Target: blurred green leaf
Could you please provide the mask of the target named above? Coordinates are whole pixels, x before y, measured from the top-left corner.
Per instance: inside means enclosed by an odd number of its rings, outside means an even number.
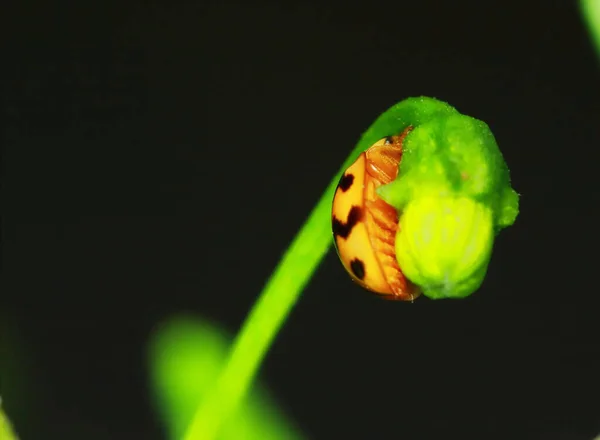
[[[19,440],[14,432],[11,424],[8,418],[0,406],[0,440]],[[0,403],[1,405],[1,400]]]
[[[151,377],[155,402],[165,424],[169,438],[173,440],[182,438],[198,406],[213,386],[226,360],[229,351],[231,338],[223,331],[216,326],[205,320],[188,317],[178,317],[161,326],[155,333],[149,348]],[[236,412],[223,425],[218,438],[223,440],[244,439],[277,440],[281,439],[298,440],[302,438],[298,431],[276,406],[265,390],[256,385]]]
[[[600,0],[581,0],[580,5],[583,17],[590,33],[591,39],[595,46],[598,56],[600,56]]]

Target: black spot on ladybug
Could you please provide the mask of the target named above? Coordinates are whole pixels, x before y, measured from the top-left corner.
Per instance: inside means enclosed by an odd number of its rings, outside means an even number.
[[[360,259],[356,258],[350,262],[350,267],[352,271],[352,272],[359,280],[363,280],[365,276],[365,269],[364,264]]]
[[[359,206],[353,206],[350,210],[348,214],[347,219],[345,223],[341,221],[334,216],[332,222],[332,228],[334,236],[337,236],[346,239],[354,227],[362,218],[363,213]]]
[[[389,145],[393,144],[393,138],[391,136],[387,136],[384,143],[385,145]]]
[[[342,192],[346,192],[352,185],[354,180],[354,175],[352,174],[344,174],[340,180],[339,185],[338,183],[338,188],[340,188]]]

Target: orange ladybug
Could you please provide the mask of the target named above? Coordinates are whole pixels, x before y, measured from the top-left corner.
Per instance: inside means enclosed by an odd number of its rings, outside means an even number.
[[[395,209],[379,198],[376,192],[377,188],[396,179],[402,154],[402,144],[405,137],[413,128],[408,126],[400,135],[388,136],[378,141],[360,155],[357,159],[343,174],[338,184],[333,201],[332,214],[332,227],[336,249],[345,268],[353,280],[364,288],[389,299],[411,301],[420,295],[420,291],[403,274],[397,262],[395,250],[395,241],[398,225],[398,215]]]

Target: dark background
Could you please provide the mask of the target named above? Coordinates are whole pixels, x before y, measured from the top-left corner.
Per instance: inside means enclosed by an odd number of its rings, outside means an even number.
[[[330,252],[275,342],[261,372],[261,379],[308,438],[447,439],[589,439],[600,431],[600,350],[598,318],[598,227],[599,65],[575,3],[565,1],[443,2],[347,3],[308,2],[135,2],[29,2],[3,6],[0,21],[2,31],[3,243],[1,370],[4,404],[25,439],[161,439],[161,427],[149,403],[145,365],[145,345],[153,327],[176,312],[191,311],[216,320],[235,333],[284,249],[359,136],[383,110],[409,96],[434,96],[489,124],[511,169],[514,187],[522,195],[520,217],[497,240],[487,279],[478,293],[463,301],[388,303],[361,290],[348,279],[334,252]]]

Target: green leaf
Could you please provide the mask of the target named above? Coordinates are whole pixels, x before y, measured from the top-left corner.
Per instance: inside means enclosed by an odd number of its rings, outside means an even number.
[[[0,405],[0,440],[19,440],[13,429],[12,425]],[[1,401],[0,404],[1,406]]]
[[[178,317],[163,325],[155,334],[149,346],[151,384],[157,408],[165,424],[170,439],[175,440],[182,438],[200,402],[208,395],[218,376],[226,360],[231,340],[221,329],[205,320],[188,317]],[[283,439],[300,440],[301,436],[298,431],[273,402],[264,389],[257,385],[233,414],[225,421],[219,434],[219,439],[228,440],[278,440]]]

